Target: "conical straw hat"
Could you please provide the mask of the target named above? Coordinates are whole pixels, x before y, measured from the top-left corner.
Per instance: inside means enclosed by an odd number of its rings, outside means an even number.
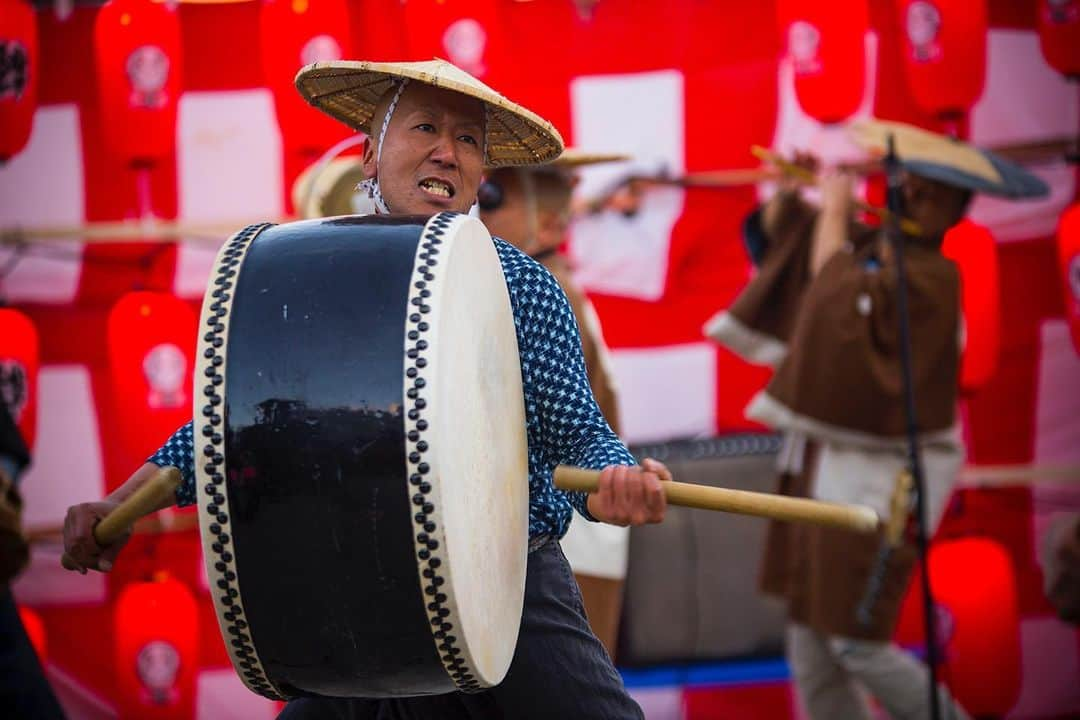
[[[536,114],[502,96],[471,75],[444,60],[437,59],[432,61],[386,63],[363,61],[316,62],[301,69],[295,79],[296,88],[310,104],[355,129],[371,135],[370,125],[377,103],[395,83],[407,78],[474,97],[485,103],[487,114],[485,138],[486,164],[493,167],[544,163],[557,157],[563,150],[562,138],[554,126]]]
[[[849,131],[856,142],[876,155],[885,156],[889,134],[894,137],[896,153],[902,166],[911,173],[973,191],[1014,198],[1039,197],[1048,193],[1049,189],[1041,180],[1016,164],[987,151],[961,141],[904,123],[875,120],[859,120],[849,125]]]

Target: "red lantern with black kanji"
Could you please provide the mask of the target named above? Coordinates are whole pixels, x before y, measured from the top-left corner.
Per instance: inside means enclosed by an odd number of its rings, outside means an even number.
[[[39,366],[39,338],[33,322],[24,314],[14,309],[0,307],[0,400],[5,403],[28,448],[32,451],[36,435],[37,409],[37,378]]]
[[[1080,204],[1074,204],[1063,213],[1059,222],[1057,237],[1057,253],[1060,273],[1063,283],[1065,306],[1065,316],[1068,323],[1073,345],[1079,355],[1080,353]]]
[[[961,300],[964,341],[960,367],[960,385],[963,392],[972,392],[986,384],[996,371],[1000,352],[1001,330],[1000,290],[997,247],[993,236],[987,228],[965,219],[946,232],[941,250],[942,254],[955,262],[959,268],[961,280]]]
[[[846,3],[841,11],[831,4],[804,0],[782,0],[776,5],[781,33],[786,42],[787,54],[792,67],[795,90],[800,105],[807,114],[822,123],[835,123],[844,120],[858,109],[863,97],[866,76],[865,37],[869,27],[869,16],[866,1],[860,0]]]
[[[184,583],[163,575],[151,581],[131,583],[125,586],[116,599],[113,610],[114,666],[117,708],[121,718],[156,720],[187,720],[195,714],[197,677],[199,670],[199,609],[193,594]]]
[[[261,56],[265,82],[271,90],[286,152],[298,150],[309,156],[318,155],[352,132],[348,127],[309,105],[295,89],[294,78],[301,68],[313,62],[349,59],[353,57],[349,12],[345,0],[265,0],[260,10],[260,34]]]
[[[941,118],[956,118],[967,112],[981,96],[985,85],[988,23],[986,0],[896,0],[903,39],[903,58],[906,78],[912,96],[922,109]]]
[[[123,467],[137,468],[178,428],[188,420],[192,411],[193,357],[198,322],[195,311],[189,304],[167,293],[139,291],[123,295],[111,309],[107,321],[107,339],[113,425],[109,433]]]
[[[971,716],[1005,716],[1019,697],[1021,679],[1019,614],[1016,576],[1009,553],[996,541],[980,536],[935,542],[929,554],[931,584],[936,603],[936,633],[943,663],[948,669],[943,678],[955,697]],[[924,623],[920,579],[916,572],[902,606],[894,640],[904,646],[925,646]]]
[[[1071,77],[1080,77],[1080,0],[1040,0],[1038,11],[1038,28],[1042,52],[1048,63],[1059,72]]]
[[[112,0],[99,11],[94,28],[94,45],[100,108],[104,137],[110,151],[132,165],[146,166],[173,153],[175,145],[177,106],[182,86],[182,56],[180,26],[175,6],[151,0]]]
[[[30,137],[37,103],[37,83],[40,70],[38,63],[38,41],[36,15],[31,5],[23,0],[0,0],[0,164],[4,163],[24,148]]]

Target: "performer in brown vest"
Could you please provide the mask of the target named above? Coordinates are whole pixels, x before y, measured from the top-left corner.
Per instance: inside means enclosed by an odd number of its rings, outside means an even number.
[[[619,434],[617,394],[598,317],[590,301],[575,280],[567,257],[559,251],[564,242],[571,215],[571,199],[576,182],[575,169],[583,166],[625,159],[624,156],[591,154],[569,147],[557,160],[547,164],[493,170],[481,186],[478,196],[479,216],[491,233],[510,242],[549,270],[567,295],[579,327],[588,380],[601,411],[613,430]],[[584,523],[573,523],[561,542],[579,585],[591,627],[613,659],[615,655],[629,545],[629,529],[610,525],[593,527]]]
[[[758,273],[733,304],[708,322],[705,333],[748,360],[776,367],[771,383],[751,402],[746,415],[786,433],[780,461],[780,491],[784,494],[867,504],[887,518],[898,479],[906,467],[905,415],[896,312],[894,258],[882,232],[855,221],[851,175],[832,172],[822,181],[820,209],[804,202],[794,181],[785,181],[770,200],[746,219],[743,232]],[[866,608],[867,588],[879,556],[880,539],[839,530],[771,524],[761,578],[762,590],[787,602],[787,655],[802,699],[812,719],[872,717],[861,689],[868,690],[894,718],[929,718],[926,667],[889,642],[916,557],[914,544],[905,542],[888,555],[881,585]],[[906,215],[920,230],[907,238],[905,257],[912,335],[914,387],[927,494],[927,517],[931,531],[939,521],[964,455],[955,412],[962,336],[958,269],[939,252],[944,232],[963,218],[975,191],[1019,198],[1044,193],[1041,182],[1001,159],[967,145],[908,126],[870,121],[852,128],[858,142],[881,151],[890,132],[903,168]],[[942,688],[946,717],[967,717]],[[816,164],[805,154],[796,161],[807,168]]]

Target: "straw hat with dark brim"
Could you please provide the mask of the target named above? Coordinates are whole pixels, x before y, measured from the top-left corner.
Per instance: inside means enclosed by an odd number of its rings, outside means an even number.
[[[586,152],[577,148],[566,148],[559,157],[547,162],[521,166],[531,172],[571,173],[580,167],[605,163],[619,163],[634,160],[628,155],[612,152]],[[490,171],[498,168],[493,165],[489,165],[484,168]]]
[[[972,191],[1016,199],[1042,197],[1049,193],[1049,188],[1043,181],[1018,165],[990,152],[961,141],[920,128],[902,123],[876,120],[861,120],[850,124],[849,129],[855,141],[875,154],[883,156],[887,151],[888,136],[893,135],[897,155],[902,166],[913,174]]]
[[[575,147],[567,147],[561,155],[548,163],[548,165],[560,168],[569,169],[598,164],[614,162],[624,162],[632,159],[630,155],[613,153],[590,153]]]
[[[571,172],[582,167],[611,162],[624,162],[632,159],[631,155],[611,153],[590,153],[574,147],[567,147],[557,158],[544,163],[527,165],[522,168],[532,171]],[[495,170],[496,166],[487,166],[485,170]]]
[[[347,61],[319,62],[303,67],[296,76],[295,83],[300,93],[310,104],[358,131],[372,135],[371,122],[377,103],[397,82],[407,79],[454,91],[483,101],[486,108],[486,125],[485,132],[486,164],[492,167],[545,163],[555,158],[563,151],[563,140],[553,125],[534,113],[502,96],[471,75],[450,63],[437,59],[423,62],[391,62]]]

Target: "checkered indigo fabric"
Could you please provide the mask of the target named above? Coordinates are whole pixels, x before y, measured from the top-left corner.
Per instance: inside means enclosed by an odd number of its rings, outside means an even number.
[[[568,493],[554,488],[551,471],[558,463],[600,470],[609,465],[634,465],[635,459],[606,423],[594,399],[586,376],[578,327],[565,294],[551,274],[539,264],[503,240],[494,240],[509,291],[520,354],[526,416],[530,494],[529,522],[530,538],[562,537],[570,523],[573,507],[588,518],[585,493]],[[178,505],[188,505],[196,502],[192,424],[188,423],[177,431],[148,461],[160,466],[171,465],[180,469],[185,480],[177,492]]]

